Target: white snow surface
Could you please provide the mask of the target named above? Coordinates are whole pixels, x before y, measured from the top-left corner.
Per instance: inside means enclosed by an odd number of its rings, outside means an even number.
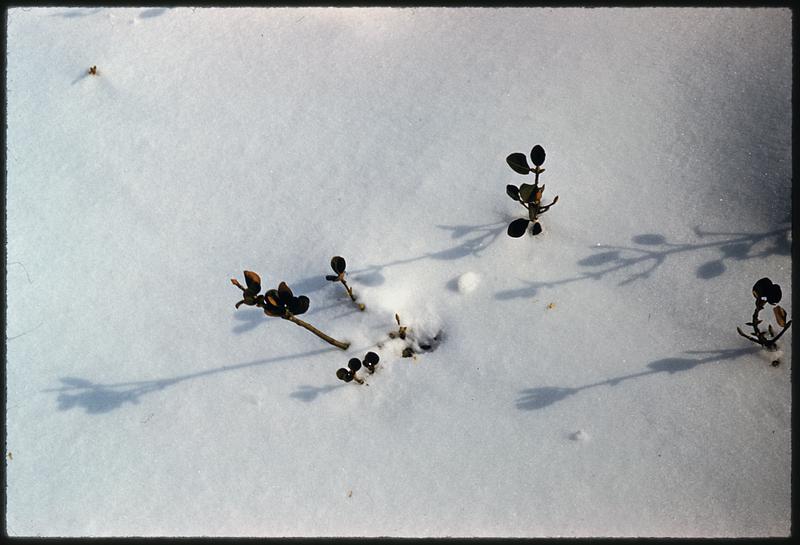
[[[782,365],[775,367],[735,331],[752,317],[751,284],[765,275],[781,285],[791,319],[791,11],[771,8],[451,8],[50,8],[10,8],[7,31],[7,532],[13,536],[789,536],[790,529],[791,328],[781,340]],[[512,240],[505,227],[526,212],[505,194],[505,185],[533,181],[507,167],[507,154],[545,148],[544,200],[560,199],[541,219],[543,233]],[[259,273],[264,290],[285,282],[312,302],[303,319],[350,346],[345,353],[293,324],[237,303],[244,269]],[[360,370],[369,386],[338,381],[335,371],[371,349],[382,357],[374,376]],[[431,349],[403,359],[394,314],[419,338],[438,338]],[[348,283],[367,310],[359,312],[340,284],[325,281],[334,254],[346,257]],[[458,289],[465,272],[481,279],[472,294]]]

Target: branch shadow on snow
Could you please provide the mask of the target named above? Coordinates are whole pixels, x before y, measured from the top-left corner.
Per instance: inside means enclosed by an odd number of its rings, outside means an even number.
[[[438,228],[451,232],[451,239],[461,239],[458,243],[438,251],[425,253],[417,256],[393,261],[378,265],[372,265],[347,271],[348,279],[352,280],[351,284],[357,289],[359,284],[372,287],[381,285],[386,281],[382,271],[392,267],[416,262],[428,259],[441,260],[455,260],[470,256],[478,257],[506,231],[507,225],[510,220],[505,218],[492,223],[471,225],[437,225]],[[319,274],[294,282],[289,283],[295,293],[308,295],[331,284],[323,277],[330,272],[322,268]],[[341,290],[341,301],[347,302],[347,295]],[[317,309],[318,312],[336,305],[331,305],[327,307]]]
[[[541,387],[525,389],[520,392],[520,396],[515,403],[518,409],[527,411],[545,408],[584,390],[604,385],[615,386],[625,381],[664,372],[671,374],[690,370],[701,364],[735,359],[745,355],[756,353],[760,349],[753,347],[735,349],[725,349],[705,351],[688,351],[683,353],[700,355],[709,354],[708,356],[694,359],[686,358],[667,358],[654,361],[647,365],[649,370],[613,378],[577,387]]]
[[[143,396],[156,391],[161,391],[186,381],[216,374],[285,361],[337,351],[333,348],[326,348],[303,353],[281,356],[214,368],[202,371],[160,379],[101,384],[83,378],[69,377],[60,377],[61,387],[43,390],[45,392],[58,392],[57,401],[59,410],[63,411],[78,407],[83,409],[89,414],[103,414],[122,407],[125,403],[138,404]]]
[[[643,234],[632,237],[633,246],[620,246],[604,245],[591,247],[596,253],[578,261],[577,265],[587,269],[576,276],[554,281],[522,281],[526,287],[496,292],[495,299],[502,300],[535,296],[540,288],[548,288],[589,279],[598,280],[608,275],[621,272],[630,273],[617,284],[623,286],[643,278],[647,278],[673,254],[717,249],[718,254],[695,270],[696,278],[708,280],[725,273],[727,261],[736,260],[740,261],[777,255],[791,255],[790,225],[780,228],[761,233],[721,232],[704,231],[698,227],[693,228],[699,238],[709,237],[713,239],[707,242],[687,243],[671,243],[661,234]],[[782,223],[790,222],[789,218]]]

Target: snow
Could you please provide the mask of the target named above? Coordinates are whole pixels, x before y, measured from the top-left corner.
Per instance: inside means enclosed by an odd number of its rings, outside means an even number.
[[[781,366],[735,332],[753,315],[752,283],[766,275],[784,288],[783,305],[791,316],[791,13],[789,9],[375,8],[10,8],[7,31],[7,532],[13,536],[647,536],[714,537],[788,536],[790,531],[791,328],[780,341]],[[544,202],[560,199],[541,219],[542,234],[510,239],[505,227],[526,212],[505,194],[505,185],[533,181],[510,170],[504,158],[536,145],[547,151]],[[312,302],[303,319],[338,340],[351,342],[344,353],[294,324],[249,307],[234,308],[245,269],[259,273],[265,290],[283,281]],[[340,382],[334,372],[372,349],[382,358],[374,375],[359,370],[367,385]],[[366,310],[359,311],[339,284],[324,280],[334,254],[347,258],[347,281]],[[410,335],[396,338],[396,313]]]

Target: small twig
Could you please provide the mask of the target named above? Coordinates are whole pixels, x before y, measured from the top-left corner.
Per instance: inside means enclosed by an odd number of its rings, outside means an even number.
[[[294,323],[308,330],[327,342],[343,350],[347,350],[351,343],[345,343],[337,340],[327,335],[308,323],[294,316],[287,310],[285,314],[281,317]]]
[[[345,288],[349,296],[354,303],[358,306],[359,310],[364,311],[365,309],[365,305],[357,302],[351,287],[349,287],[344,279],[344,274],[341,274],[339,279]]]

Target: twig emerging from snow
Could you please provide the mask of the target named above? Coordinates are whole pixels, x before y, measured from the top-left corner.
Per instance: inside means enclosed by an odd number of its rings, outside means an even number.
[[[310,331],[320,338],[342,350],[346,350],[350,343],[341,342],[329,336],[310,324],[295,316],[304,313],[309,309],[309,298],[303,295],[295,297],[286,282],[280,282],[278,289],[270,289],[264,295],[259,295],[261,288],[261,280],[258,274],[251,271],[243,271],[247,287],[242,286],[237,279],[231,279],[231,283],[243,291],[243,299],[236,303],[236,308],[243,304],[251,306],[256,306],[263,309],[266,315],[281,318],[292,322]]]

